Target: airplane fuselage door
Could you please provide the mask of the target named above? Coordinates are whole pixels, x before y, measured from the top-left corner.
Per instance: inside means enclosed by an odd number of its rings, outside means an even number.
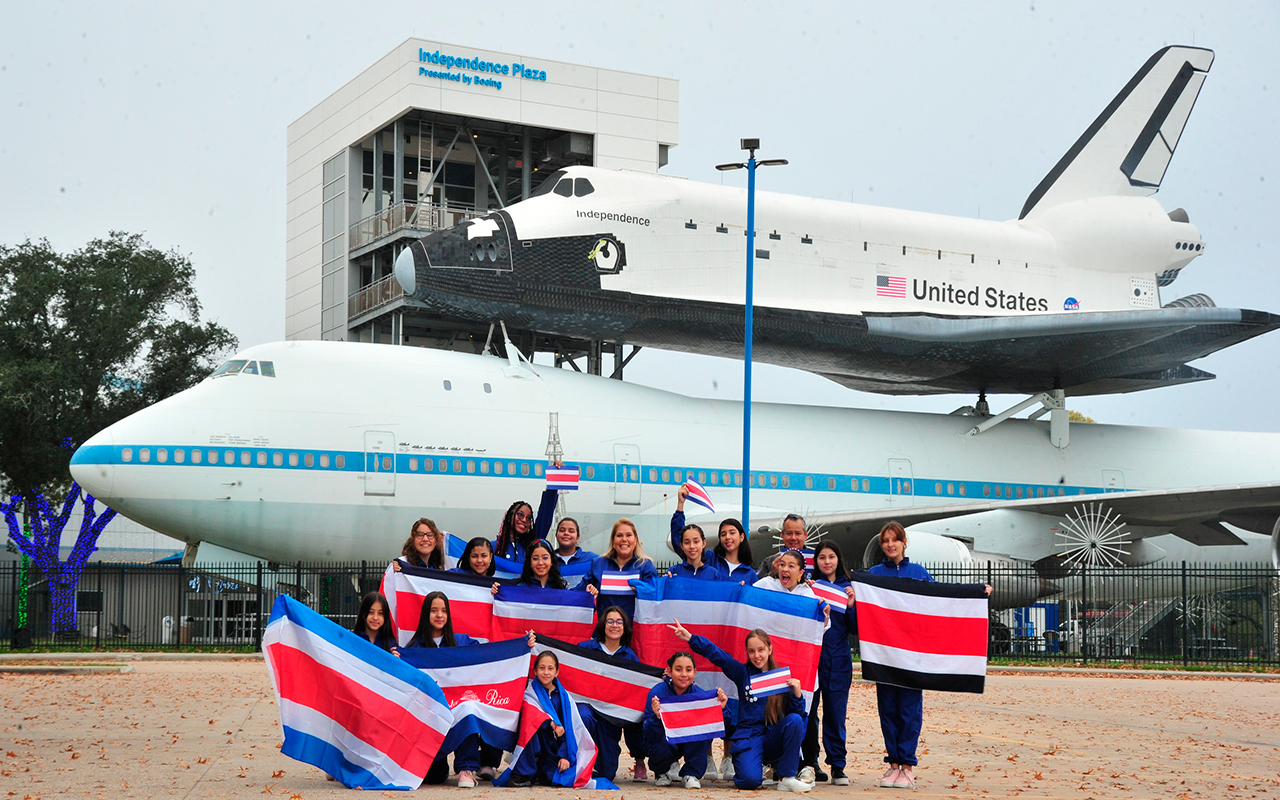
[[[1121,492],[1125,491],[1125,485],[1123,473],[1119,470],[1104,469],[1102,472],[1103,486],[1104,492]]]
[[[618,505],[641,505],[641,470],[640,451],[638,446],[626,444],[614,444],[615,467],[614,502]]]
[[[395,437],[393,433],[385,431],[366,431],[364,435],[364,459],[365,463],[364,476],[364,494],[368,496],[394,496],[396,487],[395,462]]]
[[[914,492],[911,461],[905,459],[889,459],[890,496],[890,507],[909,507],[913,505]]]

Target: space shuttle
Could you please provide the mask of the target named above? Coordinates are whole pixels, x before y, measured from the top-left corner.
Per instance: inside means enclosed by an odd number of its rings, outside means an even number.
[[[1155,197],[1215,55],[1205,49],[1173,45],[1153,54],[1029,195],[1017,220],[989,221],[763,192],[756,198],[754,359],[820,374],[853,389],[889,394],[994,393],[1085,395],[1136,391],[1213,378],[1187,363],[1277,328],[1280,317],[1263,311],[1219,307],[1204,294],[1165,300],[1179,272],[1206,253],[1207,245],[1183,208],[1166,211]],[[420,239],[397,256],[394,273],[407,295],[436,314],[478,323],[504,322],[550,334],[737,358],[743,357],[746,237],[746,190],[657,175],[574,166],[549,176],[531,198]]]

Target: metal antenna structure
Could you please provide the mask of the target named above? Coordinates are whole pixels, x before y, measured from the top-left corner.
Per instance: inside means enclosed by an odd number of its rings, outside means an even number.
[[[560,439],[558,412],[549,412],[549,424],[548,439],[545,453],[550,463],[558,463],[563,461],[563,451]],[[559,492],[557,500],[557,504],[553,524],[558,523],[559,520],[565,516],[565,497],[564,492]]]

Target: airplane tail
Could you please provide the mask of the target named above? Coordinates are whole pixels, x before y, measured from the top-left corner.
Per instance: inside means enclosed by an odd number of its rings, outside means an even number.
[[[1211,50],[1172,45],[1154,53],[1027,198],[1019,219],[1031,217],[1054,205],[1092,197],[1121,195],[1149,196],[1158,189],[1215,55]]]

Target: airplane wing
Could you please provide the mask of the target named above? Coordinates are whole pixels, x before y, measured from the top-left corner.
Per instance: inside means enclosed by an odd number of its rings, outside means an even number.
[[[1001,501],[972,502],[814,515],[805,518],[808,526],[841,542],[847,551],[858,555],[884,524],[894,519],[906,527],[923,522],[958,517],[1000,509],[1013,509],[1063,518],[1069,510],[1086,503],[1103,503],[1128,525],[1139,528],[1159,528],[1200,546],[1238,545],[1245,543],[1221,525],[1223,521],[1259,533],[1271,534],[1280,512],[1280,481],[1259,484],[1168,490],[1132,491]],[[775,529],[753,526],[752,543],[772,546]]]

